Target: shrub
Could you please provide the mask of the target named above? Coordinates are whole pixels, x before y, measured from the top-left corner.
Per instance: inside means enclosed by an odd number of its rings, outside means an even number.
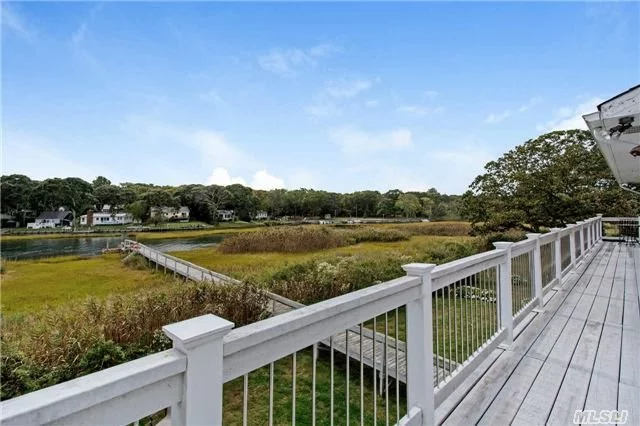
[[[389,229],[372,227],[361,227],[363,228],[358,228],[347,231],[342,231],[346,237],[347,244],[357,244],[363,242],[393,242],[407,240],[410,238],[410,234],[403,230],[387,228]]]
[[[286,266],[267,277],[263,283],[269,290],[305,304],[314,303],[405,275],[401,265],[414,262],[437,263],[443,263],[476,253],[476,249],[473,245],[457,242],[446,242],[411,254],[405,254],[395,251],[383,253],[375,256],[357,255],[320,260],[316,259],[297,264]]]
[[[370,227],[360,227],[349,229],[338,229],[327,227],[290,226],[271,229],[266,229],[252,233],[236,234],[224,239],[218,249],[223,253],[275,252],[304,252],[330,249],[365,242],[392,242],[410,239],[409,233],[396,229],[390,229]]]
[[[143,270],[148,269],[148,262],[146,258],[138,254],[139,253],[132,252],[123,259],[122,262],[124,265],[131,269],[138,270]]]
[[[517,242],[526,239],[526,235],[524,231],[515,229],[511,229],[503,232],[493,232],[483,236],[478,240],[479,248],[484,251],[490,250],[494,249],[493,243],[506,241],[507,242]]]
[[[343,236],[325,227],[320,228],[304,227],[294,227],[265,229],[257,232],[236,234],[223,240],[219,246],[219,250],[224,253],[270,252],[303,252],[335,248],[345,245],[346,242]]]
[[[58,383],[152,353],[169,348],[171,344],[161,331],[161,326],[205,314],[211,313],[227,319],[240,326],[260,320],[266,315],[267,298],[262,291],[249,285],[221,284],[181,284],[162,292],[154,291],[142,292],[126,296],[117,296],[102,300],[90,299],[81,304],[64,306],[57,309],[19,318],[3,319],[1,376],[2,380],[2,399],[10,398],[31,391]]]
[[[466,222],[431,222],[427,223],[414,223],[392,226],[396,229],[407,232],[412,235],[444,236],[468,236],[472,229],[470,224]]]

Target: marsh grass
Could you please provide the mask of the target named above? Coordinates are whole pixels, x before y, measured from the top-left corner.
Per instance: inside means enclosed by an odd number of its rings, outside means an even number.
[[[385,225],[404,232],[407,232],[412,235],[443,236],[468,236],[472,230],[471,226],[468,222],[454,221],[448,222],[439,222],[417,223],[411,223],[396,225]]]
[[[131,295],[121,295],[100,299],[91,298],[81,303],[71,304],[47,311],[26,315],[3,318],[2,338],[2,400],[30,391],[61,382],[155,352],[170,348],[170,342],[161,331],[162,326],[209,313],[225,318],[240,326],[258,321],[266,316],[267,297],[260,290],[248,285],[179,283],[167,289],[140,291]]]
[[[71,256],[32,260],[6,261],[0,289],[2,294],[2,313],[4,317],[15,314],[22,314],[56,307],[68,303],[84,299],[89,295],[100,298],[113,294],[126,294],[140,290],[155,288],[167,288],[173,286],[173,280],[161,274],[151,274],[146,268],[135,270],[122,264],[120,254],[115,253],[87,258]]]

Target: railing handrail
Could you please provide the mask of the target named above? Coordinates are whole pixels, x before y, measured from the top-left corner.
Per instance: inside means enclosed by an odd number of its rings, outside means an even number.
[[[93,408],[110,400],[183,373],[187,368],[186,357],[174,348],[166,351],[154,354],[81,377],[14,398],[0,403],[0,413],[3,424],[44,424],[63,419],[89,408]],[[156,410],[162,409],[173,403],[179,402],[182,396],[180,390],[170,398],[168,405],[164,405],[167,401],[161,401]],[[150,413],[138,412],[134,409],[129,411],[130,423]]]
[[[225,382],[313,344],[352,326],[407,303],[420,297],[420,278],[405,276],[298,309],[233,330],[224,338],[224,378]],[[261,353],[259,359],[255,357],[255,353]]]
[[[431,273],[432,287],[433,292],[459,279],[492,266],[498,265],[501,258],[504,254],[503,250],[494,249],[490,251],[474,255],[436,266]]]

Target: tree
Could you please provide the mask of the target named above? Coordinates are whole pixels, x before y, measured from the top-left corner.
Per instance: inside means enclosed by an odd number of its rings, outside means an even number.
[[[13,175],[2,176],[0,179],[0,205],[3,212],[9,212],[11,213],[30,208],[30,200],[32,192],[36,186],[38,182],[32,181],[28,176],[15,174]]]
[[[218,223],[218,217],[217,210],[226,203],[230,196],[229,192],[225,187],[216,185],[211,185],[205,188],[204,188],[198,192],[199,200],[205,204],[208,210],[208,215],[210,218],[210,222],[216,224]]]
[[[92,185],[94,189],[96,189],[102,186],[109,185],[111,185],[111,181],[105,177],[101,176],[97,176],[92,182]]]
[[[118,186],[106,184],[94,188],[94,196],[96,200],[98,208],[102,208],[103,205],[107,204],[114,208],[124,203],[123,194],[124,190]]]
[[[395,204],[395,207],[404,212],[406,217],[413,217],[421,210],[421,206],[420,201],[416,195],[412,194],[401,194],[398,198]]]
[[[563,226],[589,216],[610,211],[613,206],[626,205],[630,196],[621,194],[591,134],[587,131],[571,130],[547,133],[518,146],[495,161],[489,162],[485,167],[486,172],[475,179],[463,197],[462,214],[470,220],[479,231],[503,230],[510,228],[519,228],[535,232],[539,231],[541,226]],[[634,207],[619,213],[632,214],[638,207],[637,202]]]
[[[82,179],[75,177],[72,177],[63,179],[63,191],[61,195],[64,203],[72,212],[73,216],[73,225],[75,228],[75,220],[78,213],[84,213],[95,201],[92,191],[93,191],[93,187],[87,182]]]

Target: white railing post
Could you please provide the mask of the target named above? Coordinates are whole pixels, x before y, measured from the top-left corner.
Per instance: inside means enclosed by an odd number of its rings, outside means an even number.
[[[603,230],[602,219],[603,215],[601,214],[597,214],[596,225],[596,238],[599,242],[602,238],[603,234]]]
[[[570,246],[571,264],[570,262],[571,269],[574,269],[576,265],[576,256],[575,249],[576,251],[575,236],[575,229],[577,225],[575,224],[567,224],[567,228],[569,228],[570,232],[569,234],[570,238],[569,237]]]
[[[432,309],[432,295],[431,274],[434,264],[425,264],[414,263],[401,266],[409,276],[422,278],[421,297],[407,304],[406,310],[407,320],[407,393],[408,413],[414,406],[422,411],[422,419],[419,425],[435,425],[435,405],[433,380],[434,372]]]
[[[171,408],[171,422],[172,426],[197,425],[222,425],[223,379],[223,337],[230,331],[234,324],[224,319],[210,314],[205,315],[172,324],[163,327],[163,331],[173,342],[173,347],[186,355],[187,359],[187,367],[184,379],[184,388],[182,401]]]
[[[576,244],[580,249],[580,254],[579,258],[582,259],[584,256],[583,230],[584,226],[584,221],[578,221],[576,222],[577,226],[577,230],[578,240]]]
[[[551,228],[550,231],[555,234],[554,245],[555,274],[555,279],[557,280],[556,285],[560,284],[562,276],[562,262],[561,241],[561,237],[560,232],[562,228]]]
[[[540,233],[528,233],[526,235],[528,239],[535,239],[535,244],[533,252],[533,260],[532,264],[534,269],[534,296],[537,301],[537,305],[542,308],[544,304],[543,299],[542,271],[541,247],[540,242]]]
[[[501,326],[507,330],[507,334],[505,338],[504,346],[509,347],[513,342],[513,324],[512,301],[512,289],[511,266],[511,250],[512,242],[493,242],[495,249],[504,250],[505,254],[499,266],[499,280],[498,284],[499,290],[499,313]]]
[[[587,250],[591,250],[593,243],[593,237],[592,233],[593,227],[593,219],[591,218],[587,220]]]

